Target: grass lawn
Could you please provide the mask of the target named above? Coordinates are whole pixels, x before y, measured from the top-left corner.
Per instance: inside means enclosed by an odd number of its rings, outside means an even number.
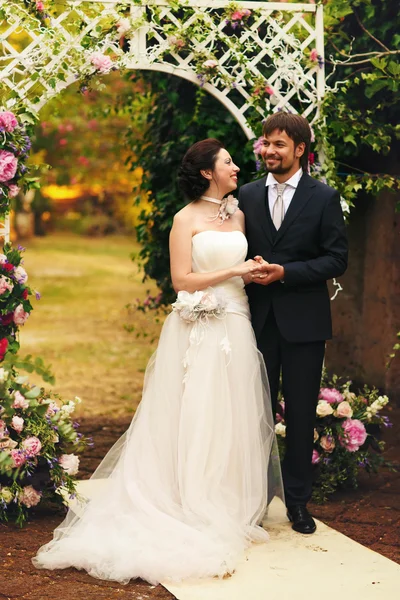
[[[139,245],[131,238],[122,236],[87,238],[64,233],[31,240],[24,244],[27,248],[24,265],[28,273],[30,286],[40,291],[43,298],[39,301],[33,300],[34,310],[20,333],[21,355],[42,356],[46,364],[50,364],[57,380],[53,390],[66,399],[79,395],[83,401],[76,415],[120,415],[133,413],[140,399],[145,366],[155,347],[160,325],[154,324],[154,317],[138,312],[131,316],[125,306],[137,298],[145,299],[147,289],[156,292],[154,284],[142,283],[142,274],[129,255],[139,251]],[[133,325],[149,335],[144,337],[125,331],[124,324]],[[40,383],[40,378],[31,374],[31,382]]]

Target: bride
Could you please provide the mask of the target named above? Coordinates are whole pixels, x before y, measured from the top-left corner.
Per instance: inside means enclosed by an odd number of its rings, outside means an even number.
[[[37,568],[56,569],[72,567],[85,570],[93,577],[127,583],[134,578],[142,578],[151,583],[195,577],[223,576],[233,572],[245,549],[253,542],[267,542],[268,533],[260,526],[268,501],[275,495],[283,497],[265,367],[256,348],[244,287],[259,264],[253,260],[246,260],[247,244],[244,232],[244,217],[233,197],[223,198],[237,187],[238,168],[223,145],[215,139],[207,139],[193,144],[184,157],[179,176],[180,189],[191,202],[176,214],[170,236],[171,278],[178,297],[162,329],[158,347],[146,370],[142,400],[128,431],[120,438],[103,460],[92,478],[105,480],[96,495],[75,513],[70,509],[65,519],[55,531],[53,540],[40,548],[33,562]]]

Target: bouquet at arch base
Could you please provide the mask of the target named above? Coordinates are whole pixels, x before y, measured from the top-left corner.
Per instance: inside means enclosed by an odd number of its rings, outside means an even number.
[[[66,402],[54,395],[49,394],[41,387],[29,385],[28,376],[21,376],[13,366],[4,362],[0,370],[0,521],[11,520],[22,526],[32,509],[46,500],[60,504],[64,504],[67,497],[74,497],[76,493],[76,476],[79,466],[78,454],[92,442],[77,431],[79,425],[71,419],[79,398]]]
[[[380,466],[393,467],[382,455],[386,443],[379,439],[382,429],[393,426],[388,416],[382,414],[390,399],[385,395],[381,395],[377,389],[366,386],[357,393],[350,391],[351,380],[341,384],[338,376],[334,375],[331,381],[327,382],[325,373],[322,379],[318,402],[316,408],[316,425],[314,431],[314,445],[312,459],[314,470],[313,500],[320,503],[326,501],[331,494],[341,487],[357,488],[359,475],[362,469],[369,473],[376,473]],[[284,457],[286,430],[284,397],[280,397],[275,427],[281,458]]]

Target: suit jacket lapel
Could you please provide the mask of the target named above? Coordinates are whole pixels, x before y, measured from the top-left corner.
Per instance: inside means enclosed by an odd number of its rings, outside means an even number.
[[[313,193],[315,185],[313,178],[306,174],[303,174],[300,180],[295,192],[283,221],[277,233],[275,240],[275,244],[279,242],[289,227],[306,205],[310,199]]]
[[[256,188],[254,194],[254,200],[255,214],[256,218],[259,222],[264,232],[271,244],[273,243],[272,236],[268,222],[268,219],[266,211],[269,210],[267,201],[266,200],[266,177],[264,177],[256,182]]]

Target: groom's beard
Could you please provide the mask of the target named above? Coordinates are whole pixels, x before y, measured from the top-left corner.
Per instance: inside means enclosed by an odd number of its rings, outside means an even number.
[[[283,159],[278,159],[274,165],[273,166],[269,166],[267,160],[265,160],[265,165],[267,172],[269,172],[273,174],[277,174],[282,175],[287,173],[292,169],[294,162],[295,156],[293,156],[293,160],[291,164],[287,165],[284,166],[282,163]]]

